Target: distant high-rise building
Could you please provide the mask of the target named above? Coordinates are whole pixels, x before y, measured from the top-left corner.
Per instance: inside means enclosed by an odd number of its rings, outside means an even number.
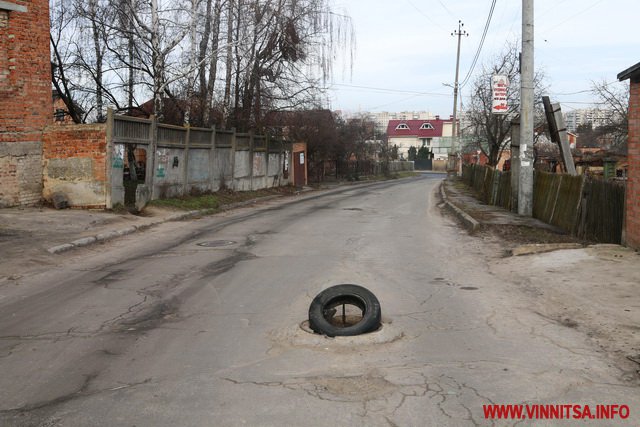
[[[565,123],[567,130],[571,132],[576,132],[577,128],[582,125],[591,124],[594,129],[605,125],[611,121],[615,113],[613,110],[591,108],[593,109],[577,109],[564,113]]]

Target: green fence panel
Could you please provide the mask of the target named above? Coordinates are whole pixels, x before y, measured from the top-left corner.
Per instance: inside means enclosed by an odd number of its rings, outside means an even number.
[[[625,187],[623,183],[598,179],[590,179],[585,182],[583,193],[584,195],[581,208],[580,223],[576,230],[579,237],[603,243],[611,243],[620,244],[623,228],[623,222],[625,206]]]
[[[549,173],[536,171],[534,178],[533,214],[534,217],[548,223],[550,222],[553,211],[553,204],[557,195],[558,189],[558,185],[560,180],[557,175]]]
[[[511,209],[511,191],[512,193],[511,184],[511,171],[507,172],[500,172],[497,197],[496,204],[497,205],[506,209],[509,210]]]
[[[578,237],[603,243],[621,243],[625,205],[625,183],[561,174],[556,174],[536,171],[534,178],[533,217],[558,227]],[[488,166],[472,165],[463,167],[463,178],[467,184],[474,189],[480,199],[485,203],[511,209],[511,172],[499,172]]]
[[[576,229],[576,222],[578,218],[578,212],[582,196],[582,188],[584,176],[557,175],[560,179],[557,197],[555,203],[552,216],[549,222],[571,233]]]

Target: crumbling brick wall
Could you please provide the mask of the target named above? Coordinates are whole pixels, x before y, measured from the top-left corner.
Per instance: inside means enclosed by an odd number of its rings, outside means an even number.
[[[62,193],[71,207],[102,208],[106,207],[107,183],[107,157],[106,124],[94,124],[92,125],[51,125],[46,128],[44,133],[43,154],[43,198],[50,201],[54,193]]]
[[[44,128],[51,120],[51,76],[49,44],[49,17],[48,0],[11,0],[10,4],[22,10],[8,10],[0,8],[0,207],[36,204],[42,199],[42,133]]]
[[[628,145],[628,177],[626,193],[626,215],[625,240],[627,245],[633,248],[640,249],[640,80],[631,78],[630,89],[629,122]]]

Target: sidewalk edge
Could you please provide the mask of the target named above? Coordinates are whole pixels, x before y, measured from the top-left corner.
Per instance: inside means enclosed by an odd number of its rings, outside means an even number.
[[[450,202],[448,198],[444,187],[446,184],[444,180],[440,183],[440,193],[444,203],[446,207],[462,221],[465,226],[469,231],[474,232],[479,229],[481,224],[462,209]]]
[[[137,232],[146,230],[161,224],[172,221],[179,221],[193,218],[198,216],[211,214],[213,209],[204,209],[202,210],[197,210],[177,213],[156,221],[144,224],[134,225],[121,229],[103,232],[95,235],[81,238],[73,241],[48,248],[46,251],[52,254],[57,254],[81,247],[85,247],[100,242],[104,242]],[[273,195],[230,204],[221,207],[216,213],[223,212],[236,208],[248,206],[259,202],[268,201],[273,199],[283,197],[280,195]]]

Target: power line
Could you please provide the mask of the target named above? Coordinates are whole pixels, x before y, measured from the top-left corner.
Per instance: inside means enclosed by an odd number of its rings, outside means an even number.
[[[434,96],[449,97],[452,95],[444,93],[426,92],[396,89],[375,87],[370,86],[352,85],[348,84],[332,83],[328,90],[333,86],[337,86],[350,88],[363,89],[371,91],[384,92],[405,94],[409,94],[419,96]]]
[[[444,29],[438,22],[425,13],[420,9],[410,0],[404,0],[408,3],[419,13],[432,22],[433,24],[442,29]]]
[[[455,18],[453,14],[452,13],[441,0],[437,0],[438,2],[449,15],[453,18]]]
[[[461,87],[465,85],[468,81],[472,74],[475,67],[480,54],[489,28],[497,0],[493,0],[487,20],[484,29],[479,45],[473,60],[470,68],[467,74],[460,85]]]
[[[594,7],[603,1],[604,0],[597,0],[592,4],[578,12],[572,15],[563,21],[549,28],[544,28],[543,27],[542,32],[550,32],[570,21],[580,15],[586,12]]]
[[[387,103],[367,108],[368,111],[370,111],[378,109],[384,107],[402,102],[421,96],[422,95],[412,95],[410,96],[402,99]]]
[[[595,91],[592,89],[584,89],[586,90],[582,90],[573,92],[560,93],[550,92],[555,96],[567,96],[580,94],[585,93],[592,93]],[[604,87],[619,83],[619,81],[615,80],[615,81],[601,83]]]

